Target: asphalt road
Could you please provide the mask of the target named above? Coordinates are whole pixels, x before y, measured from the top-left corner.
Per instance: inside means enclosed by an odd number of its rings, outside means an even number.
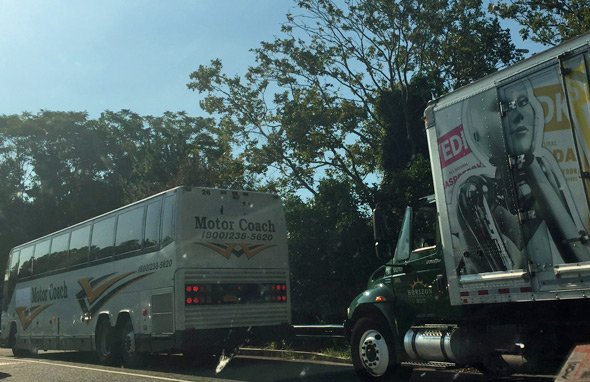
[[[316,361],[286,360],[247,356],[236,356],[217,374],[214,366],[206,367],[189,362],[181,356],[171,355],[157,355],[149,357],[143,369],[134,369],[107,367],[97,364],[91,354],[72,352],[42,352],[35,358],[14,358],[9,349],[0,349],[0,382],[9,381],[71,382],[88,381],[128,382],[139,381],[244,381],[259,382],[274,381],[281,382],[300,381],[313,382],[336,381],[358,381],[350,365]],[[414,370],[408,380],[412,382],[446,382],[489,381],[494,380],[468,370],[448,370],[444,371]],[[515,376],[504,381],[545,382],[553,379],[546,377]]]
[[[281,360],[258,357],[237,356],[233,359],[217,374],[214,366],[202,366],[194,364],[177,355],[155,355],[149,357],[142,370],[102,366],[95,362],[92,354],[73,352],[41,352],[36,358],[14,358],[10,349],[0,349],[0,381],[33,381],[52,382],[107,381],[111,382],[128,381],[255,381],[357,381],[351,366],[326,362]]]

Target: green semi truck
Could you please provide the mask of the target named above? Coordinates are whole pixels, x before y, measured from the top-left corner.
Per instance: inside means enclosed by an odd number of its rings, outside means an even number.
[[[590,34],[586,34],[488,76],[431,102],[424,113],[435,195],[407,208],[397,242],[385,243],[386,211],[378,207],[374,212],[376,251],[388,260],[370,276],[367,289],[355,298],[348,309],[345,332],[351,344],[354,366],[359,375],[369,380],[385,379],[404,366],[472,366],[493,374],[506,374],[523,367],[532,372],[559,364],[575,344],[590,341],[590,201]]]

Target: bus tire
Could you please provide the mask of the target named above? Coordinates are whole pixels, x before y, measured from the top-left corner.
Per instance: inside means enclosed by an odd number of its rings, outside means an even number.
[[[9,335],[8,344],[11,349],[14,356],[14,357],[21,358],[26,357],[30,354],[29,353],[26,349],[17,348],[16,345],[16,336],[17,332],[16,325],[15,323],[12,323]]]
[[[372,317],[363,317],[358,320],[352,329],[351,342],[351,352],[353,364],[356,373],[363,381],[382,381],[389,380],[393,375],[397,368],[394,352],[393,336],[387,326],[377,319]]]
[[[115,340],[114,331],[107,317],[100,317],[97,323],[95,335],[96,355],[99,362],[105,365],[112,365],[115,363],[116,353],[116,347],[114,341]]]
[[[136,346],[136,338],[132,323],[129,318],[125,318],[119,330],[119,342],[123,365],[126,367],[135,368],[142,366],[145,360],[146,353],[138,352]]]

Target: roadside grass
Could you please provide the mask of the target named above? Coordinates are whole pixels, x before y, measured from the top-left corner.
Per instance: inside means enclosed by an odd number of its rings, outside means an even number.
[[[289,352],[301,352],[318,353],[325,356],[343,359],[350,360],[350,348],[344,339],[338,338],[305,338],[293,338],[289,340],[275,341],[268,342],[260,345],[261,349],[272,350],[277,350]]]
[[[347,344],[347,346],[333,346],[322,349],[320,352],[321,353],[331,357],[340,358],[344,359],[351,360],[351,355],[350,348]]]

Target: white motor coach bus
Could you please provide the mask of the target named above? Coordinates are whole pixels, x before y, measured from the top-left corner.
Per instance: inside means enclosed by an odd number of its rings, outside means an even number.
[[[193,187],[177,187],[16,247],[10,251],[5,275],[2,314],[2,341],[18,356],[25,356],[38,350],[70,350],[95,351],[100,361],[111,364],[120,360],[129,365],[136,363],[147,352],[181,352],[197,357],[210,357],[228,346],[234,347],[247,335],[259,333],[281,337],[290,327],[291,319],[286,225],[280,199],[272,194]]]

